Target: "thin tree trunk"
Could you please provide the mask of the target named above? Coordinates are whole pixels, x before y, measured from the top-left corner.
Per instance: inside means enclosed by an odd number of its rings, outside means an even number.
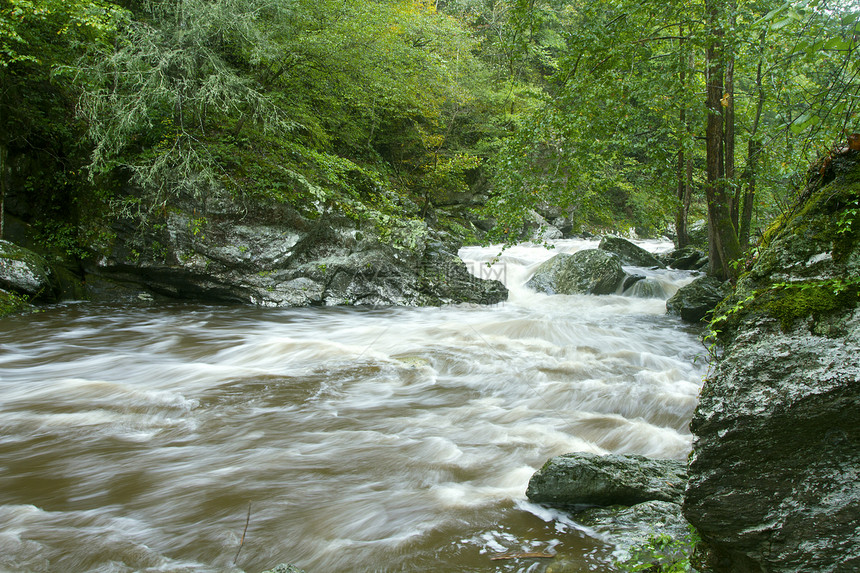
[[[756,138],[750,138],[748,142],[748,151],[747,164],[744,173],[744,192],[738,237],[741,248],[745,249],[750,245],[751,226],[751,222],[757,183],[756,178],[757,166],[761,150],[761,144]]]
[[[4,239],[5,223],[5,201],[8,185],[8,175],[9,171],[8,158],[8,147],[4,142],[0,142],[0,240]]]
[[[706,131],[706,185],[705,185],[709,227],[709,273],[723,279],[734,279],[737,271],[731,264],[741,255],[735,226],[732,221],[731,206],[731,199],[726,191],[725,178],[724,122],[722,100],[724,93],[723,40],[724,32],[720,24],[720,0],[706,0],[705,5],[709,42],[706,52],[706,103],[708,111]]]
[[[8,77],[0,69],[0,240],[4,239],[5,227],[5,201],[9,184],[9,177],[10,169],[8,155],[9,157],[8,134],[9,128],[6,115],[7,111],[6,101],[9,93],[8,82]]]
[[[676,215],[677,248],[683,248],[689,244],[689,238],[687,228],[687,222],[689,203],[684,200],[687,194],[686,169],[687,159],[685,151],[685,140],[687,123],[686,114],[686,102],[681,98],[682,103],[679,112],[679,125],[677,171],[677,186],[678,208]],[[684,51],[684,32],[683,25],[679,25],[679,82],[682,95],[686,90],[686,59]]]
[[[738,229],[740,192],[740,188],[733,192],[736,174],[735,159],[735,145],[736,141],[735,128],[734,78],[734,56],[730,54],[727,60],[724,84],[725,92],[723,96],[725,119],[724,135],[725,147],[725,165],[724,172],[725,186],[732,196],[731,207],[731,217],[734,228]]]
[[[748,149],[747,160],[743,175],[744,191],[742,210],[738,232],[740,247],[745,249],[749,246],[751,233],[751,224],[757,181],[757,174],[758,164],[762,148],[761,144],[757,137],[757,131],[761,117],[765,100],[765,94],[762,83],[762,70],[763,62],[761,58],[757,66],[756,87],[758,95],[756,113],[753,122],[748,143]],[[763,52],[766,36],[766,29],[760,37],[760,45]]]

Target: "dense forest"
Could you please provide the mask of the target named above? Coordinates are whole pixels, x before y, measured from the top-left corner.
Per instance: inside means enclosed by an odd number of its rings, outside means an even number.
[[[468,241],[517,241],[537,210],[563,219],[573,231],[636,231],[642,235],[671,233],[683,247],[690,223],[709,221],[712,274],[731,277],[744,250],[789,201],[790,189],[808,175],[811,164],[840,149],[859,128],[860,60],[857,55],[860,6],[842,1],[722,0],[687,1],[457,0],[432,3],[425,0],[1,0],[0,5],[0,193],[4,237],[12,215],[33,231],[43,247],[85,258],[111,218],[130,217],[142,221],[180,196],[204,198],[217,188],[249,202],[264,198],[289,204],[309,218],[332,211],[382,227],[435,224]],[[468,203],[455,200],[465,193],[477,198]]]

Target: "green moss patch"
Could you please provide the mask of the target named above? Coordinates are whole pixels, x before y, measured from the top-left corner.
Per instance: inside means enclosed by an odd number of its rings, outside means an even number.
[[[0,318],[9,315],[28,310],[32,308],[25,298],[0,289]]]
[[[848,310],[855,308],[860,300],[860,290],[857,279],[849,283],[839,280],[815,281],[794,285],[778,286],[763,304],[762,308],[779,321],[783,331],[788,331],[798,319],[811,318],[816,322],[837,313],[843,313]]]

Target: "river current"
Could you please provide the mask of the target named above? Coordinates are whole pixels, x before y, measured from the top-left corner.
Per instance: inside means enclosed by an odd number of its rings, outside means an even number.
[[[479,276],[503,279],[511,290],[509,302],[490,307],[463,305],[438,308],[321,308],[275,309],[189,305],[60,305],[33,315],[0,319],[0,572],[244,572],[257,573],[286,561],[313,573],[388,572],[540,572],[553,563],[546,559],[493,559],[502,555],[525,552],[557,553],[580,571],[613,572],[613,546],[569,516],[528,503],[524,495],[528,479],[549,457],[567,452],[630,453],[684,460],[692,444],[688,427],[706,365],[699,335],[665,313],[665,299],[691,278],[688,272],[635,270],[649,277],[632,292],[606,296],[546,296],[522,286],[537,264],[557,253],[596,247],[594,241],[556,240],[554,250],[524,244],[506,251],[492,268],[486,266],[499,249],[466,247],[459,254]],[[669,249],[672,244],[651,242],[649,250]]]

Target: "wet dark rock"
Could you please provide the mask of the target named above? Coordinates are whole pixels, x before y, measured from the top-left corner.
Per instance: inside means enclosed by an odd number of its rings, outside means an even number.
[[[723,352],[712,375],[705,383],[690,427],[696,436],[690,462],[690,478],[684,502],[684,514],[701,534],[706,565],[712,571],[722,572],[839,573],[860,570],[860,397],[860,257],[856,213],[845,207],[860,201],[860,164],[852,157],[836,157],[839,169],[823,180],[815,174],[796,207],[765,238],[760,253],[723,307],[725,317],[718,325]]]
[[[614,236],[606,236],[601,239],[598,249],[613,253],[619,256],[623,265],[627,265],[654,268],[664,268],[665,265],[649,252],[629,241],[620,237]]]
[[[586,249],[572,254],[560,253],[539,266],[532,277],[526,284],[529,288],[548,294],[611,294],[616,292],[623,283],[627,275],[622,268],[620,258],[615,254],[595,249]]]
[[[526,494],[531,501],[553,506],[570,507],[622,505],[629,506],[648,501],[663,501],[677,503],[681,501],[686,481],[686,467],[683,462],[675,460],[659,460],[636,455],[601,455],[581,452],[561,455],[550,459],[530,480]]]
[[[689,246],[671,251],[661,256],[661,260],[669,267],[680,270],[702,270],[706,268],[708,263],[708,257],[704,252],[694,247]]]
[[[722,300],[731,293],[731,288],[729,284],[709,276],[702,276],[681,288],[666,303],[667,313],[679,316],[686,322],[697,323],[708,317]]]
[[[637,283],[646,279],[645,275],[640,275],[629,275],[623,280],[622,290],[626,291],[630,288]]]

